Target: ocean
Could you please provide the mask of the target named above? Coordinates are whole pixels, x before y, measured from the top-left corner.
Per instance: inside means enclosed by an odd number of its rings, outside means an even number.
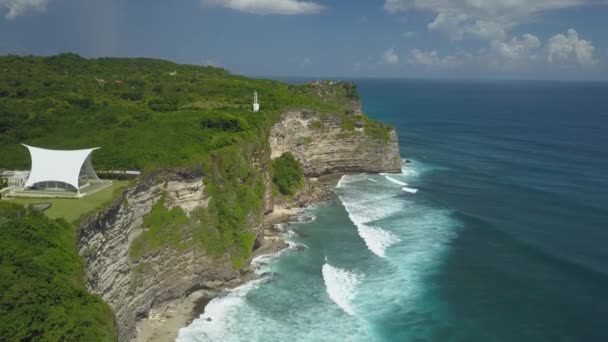
[[[356,80],[367,116],[394,124],[398,130],[402,158],[410,160],[399,174],[362,174],[343,176],[336,188],[336,200],[309,208],[303,213],[314,218],[313,222],[291,224],[290,248],[277,255],[258,258],[254,261],[260,273],[270,274],[211,301],[199,319],[180,331],[178,341],[608,341],[608,98],[608,83],[508,81]]]

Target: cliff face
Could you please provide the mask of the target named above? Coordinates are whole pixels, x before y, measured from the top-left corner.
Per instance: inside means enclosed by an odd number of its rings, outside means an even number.
[[[318,113],[304,110],[284,112],[281,121],[272,128],[269,139],[272,152],[271,158],[275,158],[286,152],[291,152],[300,163],[306,176],[315,177],[327,174],[345,172],[401,172],[401,163],[396,132],[392,128],[388,133],[388,139],[371,136],[365,132],[365,123],[362,119],[355,128],[350,130],[344,129],[339,119],[324,118]]]
[[[246,268],[235,271],[229,258],[212,259],[199,248],[190,247],[183,250],[166,247],[150,255],[140,258],[133,258],[130,254],[131,243],[144,229],[144,218],[165,192],[165,206],[170,208],[178,206],[188,213],[208,204],[209,198],[205,193],[202,176],[183,171],[166,171],[159,176],[151,177],[126,191],[113,205],[82,223],[79,232],[79,251],[85,262],[85,280],[90,291],[99,294],[115,311],[118,341],[128,341],[137,335],[136,327],[138,319],[146,317],[151,309],[171,300],[185,297],[194,291],[202,289],[212,291],[234,286],[247,279],[250,273]],[[272,211],[273,205],[270,159],[289,151],[301,162],[306,176],[311,177],[340,172],[400,172],[401,165],[395,130],[389,130],[387,138],[372,137],[361,127],[346,131],[342,127],[340,122],[330,119],[322,119],[320,114],[308,111],[292,111],[284,113],[281,120],[272,128],[269,139],[270,151],[257,151],[253,157],[253,164],[264,174],[265,189],[263,209],[265,213]],[[264,241],[263,224],[253,228],[258,241]],[[358,112],[354,106],[349,115],[356,117]],[[314,122],[322,122],[322,128],[315,128]],[[251,213],[257,216],[264,213]]]
[[[179,298],[199,289],[214,289],[239,283],[243,274],[232,268],[230,260],[213,260],[195,247],[180,251],[169,248],[165,248],[154,254],[135,260],[130,256],[130,244],[142,231],[144,216],[150,212],[163,191],[167,193],[166,207],[180,206],[187,214],[200,206],[205,206],[209,199],[205,194],[201,178],[169,173],[158,179],[148,181],[128,190],[110,207],[82,223],[80,227],[79,240],[80,255],[85,259],[85,281],[90,291],[99,294],[114,310],[119,341],[127,341],[136,336],[136,322],[138,318],[145,317],[151,308],[170,299]]]

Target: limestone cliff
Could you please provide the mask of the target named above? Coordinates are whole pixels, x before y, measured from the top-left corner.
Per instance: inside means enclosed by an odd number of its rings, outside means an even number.
[[[137,335],[137,321],[147,316],[151,310],[170,300],[182,298],[197,290],[216,290],[237,285],[249,278],[248,266],[235,271],[229,257],[211,258],[197,247],[178,248],[164,247],[153,253],[140,258],[133,258],[130,253],[131,242],[144,231],[144,218],[165,193],[164,205],[169,208],[179,206],[188,214],[207,204],[209,200],[201,175],[189,170],[165,170],[140,182],[137,186],[127,190],[109,207],[82,223],[79,232],[79,251],[85,262],[85,281],[90,291],[99,294],[115,311],[118,341],[129,341]],[[265,213],[272,211],[273,201],[270,168],[270,160],[289,150],[302,164],[306,176],[311,177],[340,172],[399,172],[401,167],[396,134],[393,129],[385,129],[386,136],[377,136],[365,131],[365,121],[362,125],[357,120],[362,117],[355,107],[346,114],[350,122],[356,122],[356,127],[345,127],[344,122],[336,118],[305,110],[285,112],[271,130],[269,138],[270,148],[254,153],[252,162],[264,175],[265,191],[263,209]],[[250,229],[256,233],[258,241],[264,241],[264,230],[261,224]],[[257,217],[263,213],[251,213]],[[259,242],[253,248],[261,246]]]
[[[368,134],[365,125],[369,124],[358,115],[352,115],[352,119],[355,123],[354,127],[345,128],[344,119],[339,117],[325,116],[316,112],[305,110],[295,110],[284,113],[281,121],[272,128],[269,139],[272,152],[271,157],[275,158],[286,152],[291,152],[300,163],[306,176],[315,177],[326,174],[348,172],[401,172],[401,165],[396,130],[388,128],[386,132],[386,137],[379,137]]]
[[[138,318],[145,317],[151,308],[168,300],[181,297],[197,289],[213,289],[240,283],[243,275],[240,271],[232,268],[230,260],[212,259],[196,248],[181,250],[165,248],[154,254],[138,259],[133,259],[130,255],[130,244],[143,230],[143,218],[152,210],[152,206],[158,201],[163,191],[167,194],[166,206],[171,207],[180,206],[188,213],[201,206],[205,206],[208,200],[200,177],[185,173],[165,172],[162,176],[153,177],[133,188],[128,189],[113,205],[82,223],[80,227],[79,240],[80,255],[85,259],[85,281],[90,291],[99,294],[114,309],[118,341],[127,341],[136,336],[136,322]]]

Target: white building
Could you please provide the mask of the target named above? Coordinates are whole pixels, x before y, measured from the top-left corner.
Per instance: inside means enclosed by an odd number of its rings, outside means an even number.
[[[30,172],[28,171],[5,171],[0,175],[7,180],[7,184],[9,188],[23,188],[26,182]]]
[[[78,150],[52,150],[34,147],[23,144],[30,152],[32,164],[28,179],[23,186],[26,188],[75,191],[79,193],[81,185],[88,183],[88,181],[100,181],[94,171],[91,160],[91,153],[98,148]]]
[[[254,91],[254,99],[253,108],[253,112],[258,112],[260,108],[260,106],[258,102],[258,96],[257,91]]]

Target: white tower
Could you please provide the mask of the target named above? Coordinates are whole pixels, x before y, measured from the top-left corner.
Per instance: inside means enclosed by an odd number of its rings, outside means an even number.
[[[254,99],[253,108],[253,112],[258,112],[260,108],[258,101],[258,96],[257,91],[254,91]]]

